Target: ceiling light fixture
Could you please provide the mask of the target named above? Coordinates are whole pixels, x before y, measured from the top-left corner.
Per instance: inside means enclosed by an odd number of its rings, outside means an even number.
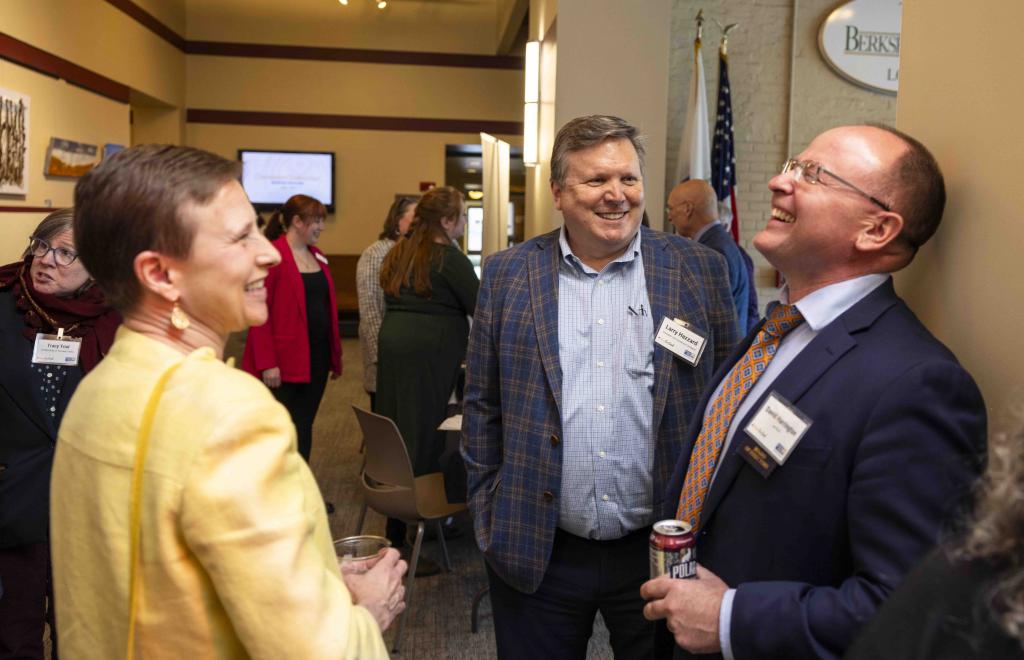
[[[387,1],[385,0],[379,0],[377,3],[377,8],[381,10],[385,9],[387,6]]]

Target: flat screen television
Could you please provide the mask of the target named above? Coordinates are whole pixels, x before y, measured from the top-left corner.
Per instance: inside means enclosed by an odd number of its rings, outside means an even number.
[[[280,151],[241,149],[237,153],[242,166],[242,184],[251,202],[261,211],[274,210],[294,194],[303,194],[316,198],[324,204],[329,212],[334,213],[335,153],[329,152]]]

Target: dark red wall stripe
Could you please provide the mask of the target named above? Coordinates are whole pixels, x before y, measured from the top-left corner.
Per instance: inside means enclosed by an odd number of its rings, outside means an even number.
[[[523,58],[512,56],[495,56],[464,54],[320,47],[200,41],[186,41],[186,52],[190,54],[220,56],[328,61],[389,64],[518,70],[523,68]]]
[[[194,123],[320,128],[370,130],[460,133],[474,133],[482,131],[495,134],[510,135],[520,134],[524,128],[521,122],[465,119],[440,119],[297,113],[236,111],[201,109],[187,109],[187,122]]]
[[[137,22],[181,51],[186,51],[186,39],[169,27],[130,0],[107,0],[107,2],[131,17]]]
[[[37,213],[42,212],[49,213],[63,207],[47,207],[25,206],[0,206],[0,212],[5,213]]]
[[[69,83],[122,103],[129,103],[129,87],[71,62],[0,32],[0,58],[16,63],[46,75],[65,80]]]

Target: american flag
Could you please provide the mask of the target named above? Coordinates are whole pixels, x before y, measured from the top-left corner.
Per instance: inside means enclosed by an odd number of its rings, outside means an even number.
[[[734,240],[739,241],[739,222],[736,205],[735,188],[736,184],[733,125],[730,87],[726,54],[720,50],[719,82],[715,124],[711,154],[711,177],[710,182],[716,192],[719,202],[721,222],[728,225]]]

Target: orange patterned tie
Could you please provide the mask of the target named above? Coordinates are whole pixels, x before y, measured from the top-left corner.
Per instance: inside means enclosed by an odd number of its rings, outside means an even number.
[[[773,357],[782,338],[791,330],[804,321],[800,313],[794,305],[777,304],[769,312],[766,322],[747,351],[726,377],[718,396],[713,403],[692,451],[689,466],[681,493],[676,519],[688,521],[696,532],[699,526],[701,510],[725,439],[728,433],[736,410]]]

